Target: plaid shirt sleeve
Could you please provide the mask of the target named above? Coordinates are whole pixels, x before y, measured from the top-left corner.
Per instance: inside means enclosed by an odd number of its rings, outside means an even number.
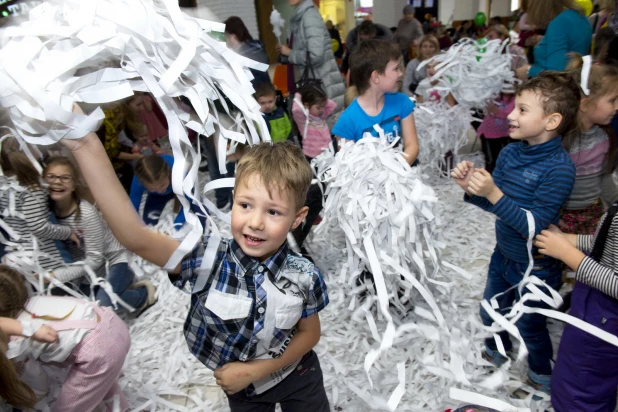
[[[329,302],[329,299],[327,293],[327,288],[322,275],[316,266],[314,268],[311,285],[301,318],[307,318],[316,314],[327,306]]]
[[[188,280],[192,289],[197,277],[196,270],[199,268],[209,240],[209,236],[206,236],[193,250],[182,259],[181,264],[181,271],[180,276],[175,279],[172,284],[179,289],[184,290]]]

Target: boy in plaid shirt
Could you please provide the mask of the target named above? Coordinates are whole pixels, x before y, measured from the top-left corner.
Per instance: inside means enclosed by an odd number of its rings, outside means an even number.
[[[184,333],[191,352],[214,373],[217,382],[227,394],[231,411],[273,411],[275,403],[280,403],[284,411],[330,411],[317,355],[312,350],[319,340],[321,331],[318,312],[329,303],[323,276],[312,263],[290,251],[286,241],[287,233],[301,224],[309,209],[303,205],[312,177],[312,172],[300,149],[288,141],[275,144],[262,144],[252,147],[238,163],[231,219],[232,239],[220,243],[213,268],[200,288],[191,294],[191,307],[184,326]],[[164,266],[178,247],[179,241],[164,234],[149,230],[138,217],[118,180],[99,140],[93,132],[78,141],[61,140],[71,149],[98,204],[115,236],[128,249],[154,264]],[[188,255],[170,276],[176,286],[183,288],[188,281],[193,289],[209,238],[205,240]]]

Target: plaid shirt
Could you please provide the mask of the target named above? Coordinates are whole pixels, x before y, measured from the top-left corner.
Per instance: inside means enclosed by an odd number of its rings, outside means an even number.
[[[221,241],[212,271],[204,288],[192,294],[191,305],[184,327],[184,334],[190,350],[204,365],[213,370],[229,362],[278,357],[283,353],[295,331],[299,320],[316,314],[328,304],[326,286],[319,270],[309,261],[291,252],[285,242],[274,255],[262,263],[246,255],[234,239]],[[208,241],[207,237],[190,255],[183,260],[181,276],[173,283],[182,290],[188,281],[193,288]],[[290,372],[286,369],[279,374],[280,380]]]

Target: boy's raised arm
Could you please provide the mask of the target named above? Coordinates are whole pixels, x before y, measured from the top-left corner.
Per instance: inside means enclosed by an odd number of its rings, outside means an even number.
[[[62,143],[71,150],[90,189],[98,206],[112,231],[121,244],[131,251],[145,259],[163,268],[179,245],[178,241],[168,236],[147,228],[136,212],[129,198],[118,180],[110,161],[96,133],[92,132],[78,140],[63,139]],[[79,107],[74,104],[74,112],[83,113]]]

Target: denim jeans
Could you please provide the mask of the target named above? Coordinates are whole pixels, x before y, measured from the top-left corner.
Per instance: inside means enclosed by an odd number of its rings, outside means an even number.
[[[227,173],[222,175],[220,172],[215,148],[206,137],[201,135],[199,137],[202,150],[205,154],[207,159],[209,174],[211,181],[235,176],[235,163],[233,162],[226,163]],[[232,188],[222,188],[218,189],[215,189],[216,205],[219,208],[223,208],[228,202],[232,203]]]
[[[528,357],[529,368],[533,372],[540,375],[551,375],[552,371],[550,362],[553,356],[553,350],[546,324],[546,317],[539,314],[524,314],[516,324],[529,352]],[[528,263],[519,263],[507,258],[496,248],[491,258],[485,291],[483,298],[489,301],[495,295],[503,292],[516,285],[523,279]],[[554,258],[545,257],[541,259],[535,259],[531,274],[546,282],[553,289],[558,290],[562,282],[562,264]],[[518,290],[514,288],[497,299],[500,308],[499,313],[506,313],[515,300],[519,300],[520,296]],[[506,351],[510,350],[512,346],[508,332],[499,333]],[[489,326],[494,322],[481,306],[480,314],[484,325]],[[531,307],[550,308],[545,303],[528,301],[526,305]],[[496,344],[494,338],[488,338],[485,342],[489,349],[496,350]],[[545,291],[544,286],[541,290]]]
[[[127,263],[118,263],[110,267],[108,273],[107,280],[112,287],[113,291],[125,302],[132,307],[137,309],[141,307],[145,304],[148,297],[148,293],[145,287],[141,286],[136,289],[127,289],[134,283],[134,274]],[[96,294],[96,299],[102,307],[112,307],[112,303],[110,298],[103,288],[99,288]],[[122,306],[118,304],[118,310],[123,310]]]

